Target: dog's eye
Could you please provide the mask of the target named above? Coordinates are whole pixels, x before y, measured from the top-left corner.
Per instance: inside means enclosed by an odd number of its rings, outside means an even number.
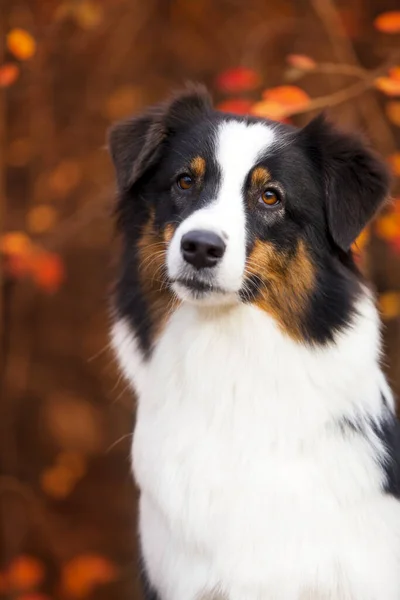
[[[276,190],[271,188],[267,188],[261,195],[261,199],[263,203],[269,206],[274,206],[280,203],[280,198],[279,194]]]
[[[193,179],[190,175],[186,174],[185,174],[178,176],[177,183],[178,187],[183,190],[187,190],[191,188],[193,184]]]

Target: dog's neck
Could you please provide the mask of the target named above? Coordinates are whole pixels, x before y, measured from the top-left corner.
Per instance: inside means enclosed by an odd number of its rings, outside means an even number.
[[[391,398],[379,365],[380,351],[379,319],[373,301],[366,293],[359,302],[353,322],[347,329],[337,333],[335,342],[324,346],[313,346],[295,341],[282,332],[273,319],[257,308],[246,305],[213,308],[182,304],[171,316],[150,357],[144,358],[126,321],[118,321],[113,328],[113,344],[124,372],[138,393],[139,399],[160,394],[159,402],[186,394],[188,401],[200,402],[205,410],[215,410],[216,401],[221,407],[239,399],[243,401],[243,410],[261,410],[263,419],[283,419],[306,432],[307,428],[331,419],[373,417],[381,410],[381,392],[385,392],[390,403]],[[216,393],[219,399],[211,398]],[[270,397],[272,402],[265,401]]]

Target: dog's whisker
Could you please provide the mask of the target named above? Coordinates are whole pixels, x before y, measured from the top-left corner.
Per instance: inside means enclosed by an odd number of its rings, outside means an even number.
[[[123,441],[129,438],[133,439],[133,435],[134,434],[130,433],[122,436],[110,445],[108,449],[106,450],[106,454],[108,454],[110,452]]]

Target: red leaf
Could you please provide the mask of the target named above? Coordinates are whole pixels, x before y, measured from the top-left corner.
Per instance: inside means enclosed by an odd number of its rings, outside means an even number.
[[[260,78],[258,73],[252,69],[244,67],[236,67],[223,72],[217,77],[216,84],[218,88],[226,92],[233,93],[243,92],[253,90],[260,85]]]
[[[252,101],[245,99],[238,98],[236,99],[231,99],[220,103],[217,107],[218,110],[225,112],[239,114],[250,114],[253,103]]]
[[[43,581],[44,575],[44,567],[42,563],[34,557],[22,555],[14,559],[9,566],[6,575],[9,587],[13,590],[21,591],[25,591],[31,590],[38,586]]]
[[[14,83],[18,79],[19,73],[19,67],[15,63],[6,63],[0,67],[0,87],[4,88],[8,87]]]
[[[64,265],[60,257],[56,254],[44,252],[39,254],[35,260],[32,272],[33,279],[40,288],[49,293],[53,293],[58,290],[65,277]]]
[[[117,571],[114,564],[104,557],[99,555],[91,554],[77,556],[72,559],[64,566],[62,574],[62,587],[68,597],[75,598],[83,598],[89,595],[96,586],[114,581],[117,576]]]
[[[389,242],[390,246],[392,249],[396,254],[400,254],[400,237],[397,237],[395,238]]]

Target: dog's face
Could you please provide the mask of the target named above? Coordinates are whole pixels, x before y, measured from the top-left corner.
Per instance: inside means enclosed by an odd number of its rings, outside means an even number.
[[[299,340],[321,343],[331,340],[335,331],[349,323],[360,288],[350,252],[351,244],[379,207],[387,194],[388,180],[383,164],[356,139],[337,132],[321,118],[314,120],[303,130],[261,119],[246,119],[214,111],[204,90],[193,90],[176,97],[170,103],[151,109],[145,115],[116,126],[109,137],[119,185],[119,222],[124,240],[122,272],[117,291],[117,311],[130,320],[145,350],[150,348],[175,299],[207,306],[251,302],[271,315],[285,332]]]

